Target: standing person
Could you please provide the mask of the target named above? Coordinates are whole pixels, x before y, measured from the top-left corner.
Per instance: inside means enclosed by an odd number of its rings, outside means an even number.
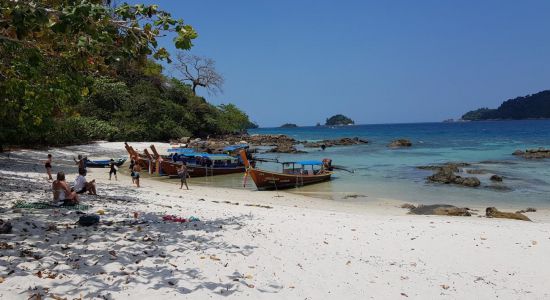
[[[139,183],[140,176],[139,172],[141,171],[141,168],[139,164],[135,164],[133,168],[133,180],[137,187],[139,188],[140,186],[140,181]]]
[[[114,174],[116,182],[117,180],[118,182],[117,175],[117,167],[115,162],[114,159],[111,159],[109,164],[110,168],[109,175],[109,180],[111,180],[111,176]]]
[[[55,202],[62,201],[66,205],[73,205],[78,203],[78,196],[75,192],[70,189],[65,180],[65,176],[64,172],[57,172],[57,179],[52,183],[52,187],[53,197]]]
[[[78,160],[73,158],[73,159],[78,166],[79,174],[81,173],[81,169],[83,171],[84,175],[85,176],[87,172],[86,169],[86,159],[88,158],[85,158],[81,155],[79,153],[78,158]]]
[[[188,191],[189,189],[187,182],[187,178],[190,177],[188,173],[187,168],[184,162],[178,170],[178,174],[180,178],[181,182],[180,189],[182,189],[184,183]]]
[[[90,195],[97,195],[95,181],[95,179],[88,183],[85,177],[86,175],[84,169],[79,169],[79,174],[76,179],[75,179],[73,188],[76,192],[78,194],[82,194],[86,192]]]
[[[131,172],[132,184],[136,183],[135,182],[134,177],[134,170],[133,170],[135,165],[135,161],[132,157],[131,159],[129,168]]]
[[[53,155],[49,154],[46,156],[48,157],[46,161],[45,162],[45,166],[48,177],[48,180],[53,180],[51,172],[52,166],[52,156]]]

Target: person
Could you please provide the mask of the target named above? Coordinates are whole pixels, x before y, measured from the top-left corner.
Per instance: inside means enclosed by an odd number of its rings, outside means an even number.
[[[75,192],[70,189],[65,180],[65,173],[61,171],[57,173],[57,180],[53,181],[52,186],[53,198],[54,202],[62,201],[66,205],[73,205],[78,203],[78,196]]]
[[[324,144],[323,145],[322,143],[321,148],[323,151],[326,149],[326,145]]]
[[[133,170],[135,165],[135,161],[132,157],[131,159],[129,168],[131,172],[132,184],[136,183],[135,182],[134,177],[134,172]]]
[[[117,167],[115,162],[114,159],[111,159],[109,164],[110,168],[109,175],[109,179],[110,181],[113,174],[114,174],[116,182],[117,180],[118,182],[117,175]]]
[[[141,168],[139,164],[135,164],[132,171],[133,171],[132,174],[133,181],[139,189],[140,185],[140,181],[139,183],[140,176],[139,172],[141,171]]]
[[[52,166],[52,155],[50,154],[47,155],[48,159],[45,162],[45,166],[48,177],[48,180],[53,180],[51,172]]]
[[[81,171],[82,169],[85,177],[87,172],[86,169],[86,162],[87,158],[85,158],[81,155],[79,153],[78,158],[78,160],[73,158],[73,159],[78,166],[79,172],[80,175]]]
[[[190,177],[188,173],[187,168],[185,162],[181,165],[181,166],[178,171],[178,175],[180,178],[181,182],[180,189],[182,189],[184,183],[188,191],[189,189],[187,182],[187,177]]]
[[[85,177],[86,174],[85,169],[79,169],[79,174],[76,179],[75,179],[73,188],[76,193],[78,194],[82,194],[86,192],[87,191],[89,195],[97,195],[95,181],[95,179],[88,183]]]

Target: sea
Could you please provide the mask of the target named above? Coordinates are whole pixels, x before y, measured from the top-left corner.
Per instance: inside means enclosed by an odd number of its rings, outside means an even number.
[[[389,124],[338,126],[320,126],[289,128],[261,128],[250,130],[249,134],[284,134],[301,141],[314,141],[347,137],[355,137],[368,140],[368,144],[329,147],[324,150],[317,148],[297,148],[308,152],[298,154],[264,153],[257,156],[285,161],[292,161],[331,158],[334,164],[348,169],[353,172],[336,171],[332,181],[288,190],[290,192],[340,201],[368,202],[377,199],[396,199],[408,202],[427,204],[440,203],[471,206],[489,206],[550,208],[550,160],[530,160],[511,155],[516,149],[550,148],[550,120],[515,120],[511,121],[491,121],[435,123]],[[474,188],[455,185],[430,183],[425,179],[434,172],[419,169],[418,166],[438,164],[447,162],[464,162],[472,164],[464,169],[481,169],[485,174],[458,174],[462,176],[476,176],[481,182],[481,186]],[[243,188],[242,174],[228,177],[198,179],[197,183],[213,184],[234,188]],[[391,141],[400,138],[410,139],[413,147],[394,149],[387,147]],[[256,167],[280,171],[280,165],[275,163],[262,163]],[[503,182],[491,182],[490,177],[494,174],[504,177]],[[254,183],[250,180],[245,188],[254,189]]]

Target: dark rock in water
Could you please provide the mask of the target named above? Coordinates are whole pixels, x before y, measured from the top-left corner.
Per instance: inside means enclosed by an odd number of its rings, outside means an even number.
[[[284,143],[285,144],[280,144],[276,146],[268,151],[266,152],[277,153],[306,153],[305,151],[297,150],[292,144],[288,144]]]
[[[460,172],[460,168],[470,166],[471,164],[463,162],[446,162],[448,163],[433,165],[421,166],[417,166],[416,168],[424,170],[439,170],[443,168],[449,168],[453,170],[453,172]]]
[[[492,175],[490,178],[491,181],[501,182],[503,181],[503,177],[495,174],[496,175]]]
[[[361,139],[357,137],[353,137],[355,138],[344,138],[332,140],[325,140],[313,142],[304,141],[300,143],[302,143],[304,147],[311,148],[316,148],[321,147],[324,145],[325,147],[342,146],[358,145],[363,144],[367,144],[368,140]]]
[[[516,213],[522,213],[530,212],[534,212],[538,211],[534,208],[528,208],[526,209],[517,211]]]
[[[528,217],[520,213],[514,212],[515,213],[507,212],[502,212],[498,210],[494,207],[490,207],[486,208],[486,217],[491,218],[503,218],[519,220],[527,221],[531,221]]]
[[[447,184],[456,184],[465,186],[470,187],[476,187],[480,185],[479,179],[475,177],[462,177],[454,174],[460,170],[457,164],[450,164],[450,163],[438,167],[434,169],[435,173],[427,178],[430,182],[442,183]]]
[[[410,147],[412,146],[412,142],[410,140],[406,139],[398,139],[393,141],[387,146],[391,148],[406,147]]]
[[[12,226],[10,222],[9,221],[5,221],[1,219],[0,220],[0,234],[7,234],[11,233],[12,230]]]
[[[452,205],[440,204],[436,204],[434,205],[419,205],[418,207],[410,209],[410,214],[421,215],[438,215],[459,216],[472,216],[468,208],[460,208]]]
[[[517,150],[512,155],[521,156],[527,159],[537,159],[550,158],[550,149],[538,148],[540,149],[529,149],[525,151]]]

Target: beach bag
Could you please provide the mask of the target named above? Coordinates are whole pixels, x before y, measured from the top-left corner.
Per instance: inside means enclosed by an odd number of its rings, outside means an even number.
[[[87,214],[82,216],[81,216],[78,221],[78,224],[82,226],[91,226],[96,224],[99,223],[100,217],[99,215],[93,214]]]

